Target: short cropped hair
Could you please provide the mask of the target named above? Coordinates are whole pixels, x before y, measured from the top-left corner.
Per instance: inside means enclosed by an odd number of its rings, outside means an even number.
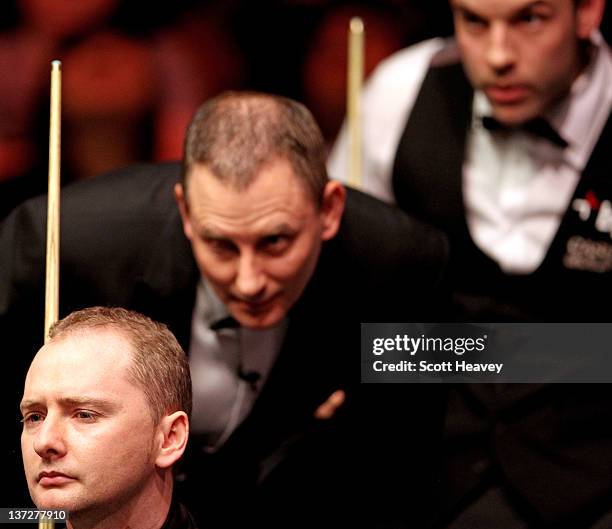
[[[94,329],[104,329],[115,330],[125,336],[132,346],[132,360],[128,373],[129,378],[143,389],[156,425],[164,415],[178,411],[184,411],[190,417],[192,406],[192,387],[188,361],[185,353],[170,330],[163,324],[154,321],[139,313],[121,308],[93,307],[74,312],[54,324],[49,331],[49,339],[60,339],[72,333]]]
[[[321,203],[324,187],[328,180],[325,162],[326,154],[323,136],[310,111],[302,104],[284,97],[254,92],[226,92],[207,101],[199,108],[188,127],[184,147],[182,178],[183,187],[187,185],[187,178],[194,164],[204,164],[215,177],[238,190],[246,189],[265,165],[277,159],[286,159],[318,207]]]

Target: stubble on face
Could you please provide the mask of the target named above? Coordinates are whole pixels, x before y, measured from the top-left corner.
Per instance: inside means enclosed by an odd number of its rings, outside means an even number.
[[[494,116],[504,123],[515,125],[544,114],[569,92],[571,85],[583,67],[579,51],[576,10],[571,0],[452,0],[457,38],[465,70],[474,88],[483,90],[491,104]]]
[[[190,240],[199,269],[232,314],[242,325],[252,328],[270,328],[280,323],[303,292],[316,266],[322,241],[322,226],[321,213],[288,161],[278,158],[265,165],[247,188],[238,190],[216,178],[206,166],[197,166],[189,176],[188,207],[182,208],[185,233]]]

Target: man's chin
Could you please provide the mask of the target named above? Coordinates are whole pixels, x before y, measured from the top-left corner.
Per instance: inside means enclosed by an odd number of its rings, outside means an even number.
[[[492,108],[494,117],[500,122],[510,127],[519,126],[541,115],[543,111],[538,107],[540,106],[532,104],[518,105],[514,106],[510,105],[494,105]]]
[[[46,493],[38,495],[34,501],[34,503],[39,510],[66,510],[70,511],[74,510],[73,502],[71,497],[64,493],[57,493],[60,491],[47,491]]]
[[[44,487],[37,485],[34,489],[30,488],[30,494],[34,503],[38,509],[62,509],[71,510],[76,498],[80,497],[81,491],[77,481],[69,484],[58,487]]]

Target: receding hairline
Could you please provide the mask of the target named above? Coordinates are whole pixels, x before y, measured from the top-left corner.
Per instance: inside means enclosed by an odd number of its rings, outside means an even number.
[[[233,188],[239,190],[247,188],[265,166],[278,158],[288,161],[298,179],[303,181],[304,187],[317,203],[321,203],[324,187],[328,179],[325,163],[325,144],[321,131],[312,114],[304,104],[283,96],[254,92],[225,92],[201,104],[190,122],[185,138],[181,182],[186,191],[193,166],[202,164],[219,180],[233,184]]]
[[[79,322],[64,329],[61,329],[50,338],[46,345],[62,341],[76,335],[88,335],[100,332],[104,332],[108,334],[113,334],[120,335],[134,350],[134,345],[129,332],[120,325],[115,322],[105,321],[107,322]]]
[[[240,92],[236,91],[226,91],[206,101],[196,112],[194,116],[193,121],[197,120],[200,115],[208,112],[209,114],[221,113],[225,110],[230,109],[237,109],[236,115],[243,115],[245,118],[256,111],[263,113],[266,109],[269,117],[278,119],[281,114],[280,110],[282,104],[285,104],[286,98],[269,94],[251,91]],[[193,166],[206,166],[217,179],[221,179],[221,176],[217,175],[211,170],[209,162],[203,162],[196,160],[185,159],[181,182],[186,189],[187,185],[187,178]],[[185,155],[188,156],[189,149],[185,148]],[[268,160],[263,160],[260,165],[265,165]],[[276,156],[281,156],[280,149]],[[257,172],[262,168],[258,167]]]

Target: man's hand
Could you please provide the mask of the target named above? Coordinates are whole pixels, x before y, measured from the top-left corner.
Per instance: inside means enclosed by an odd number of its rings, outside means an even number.
[[[325,402],[318,407],[314,414],[315,418],[325,420],[332,418],[336,412],[339,407],[344,403],[346,396],[344,390],[336,390],[331,394]]]

